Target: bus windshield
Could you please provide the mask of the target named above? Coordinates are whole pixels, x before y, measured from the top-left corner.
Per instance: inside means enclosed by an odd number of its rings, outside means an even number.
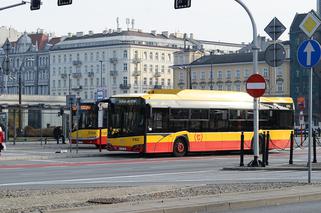
[[[126,104],[122,103],[114,103],[109,109],[109,114],[108,112],[109,118],[108,122],[109,128],[109,137],[118,137],[135,136],[144,134],[145,130],[145,124],[144,120],[145,109],[144,105],[139,105],[130,103]]]
[[[82,104],[81,103],[79,112],[78,129],[93,129],[98,127],[98,118],[97,111],[96,107],[92,104]],[[74,109],[73,112],[74,123],[76,123],[77,122],[76,109]]]

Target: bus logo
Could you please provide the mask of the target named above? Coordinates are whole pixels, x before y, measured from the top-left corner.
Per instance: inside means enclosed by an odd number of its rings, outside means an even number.
[[[196,142],[201,142],[203,138],[203,134],[199,133],[195,133],[194,138]]]

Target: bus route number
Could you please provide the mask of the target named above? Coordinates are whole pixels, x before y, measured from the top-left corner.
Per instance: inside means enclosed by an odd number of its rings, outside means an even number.
[[[203,137],[203,134],[199,133],[195,133],[194,138],[196,142],[201,142]]]

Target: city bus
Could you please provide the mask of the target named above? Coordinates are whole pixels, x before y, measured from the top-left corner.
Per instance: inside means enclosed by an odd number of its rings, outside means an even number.
[[[92,144],[99,148],[100,146],[105,149],[107,141],[107,113],[108,103],[100,102],[90,102],[86,103],[80,103],[79,107],[79,111],[77,113],[77,107],[72,107],[72,129],[71,138],[72,143]]]
[[[183,156],[190,152],[201,152],[231,150],[240,150],[240,142],[241,132],[244,132],[245,150],[253,150],[253,98],[246,93],[242,92],[225,91],[203,90],[152,90],[147,93],[141,94],[129,94],[115,95],[110,98],[108,102],[108,138],[107,149],[110,151],[128,151],[144,153],[171,153],[175,156]],[[283,149],[289,147],[290,141],[290,135],[294,127],[294,107],[293,100],[288,97],[262,97],[260,100],[259,122],[260,126],[259,133],[269,131],[270,135],[270,149]]]

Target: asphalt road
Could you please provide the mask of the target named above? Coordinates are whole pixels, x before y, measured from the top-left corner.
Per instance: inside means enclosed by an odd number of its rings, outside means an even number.
[[[239,166],[239,155],[231,153],[215,153],[198,155],[197,154],[181,158],[175,158],[168,155],[143,157],[136,154],[126,153],[117,153],[109,152],[105,150],[101,153],[89,146],[79,146],[79,157],[61,157],[57,154],[59,158],[52,157],[47,160],[44,156],[53,155],[58,150],[66,150],[69,145],[60,145],[52,144],[44,146],[27,144],[13,146],[9,144],[8,149],[3,156],[23,155],[34,156],[39,156],[28,159],[22,159],[0,160],[0,187],[5,187],[26,186],[31,188],[38,187],[43,187],[53,185],[67,186],[80,185],[84,186],[111,185],[124,185],[173,184],[196,183],[225,183],[258,182],[299,181],[306,182],[307,178],[307,171],[221,171],[223,167]],[[270,165],[287,164],[289,160],[289,150],[282,151],[273,151],[270,156]],[[295,149],[294,161],[303,163],[307,161],[307,149]],[[321,172],[312,172],[313,181],[321,181]],[[245,157],[245,163],[250,162],[253,157],[249,155]],[[76,153],[73,148],[72,153]],[[88,152],[88,156],[83,154]]]
[[[232,210],[221,212],[222,213],[228,212],[231,213],[272,213],[270,212],[277,213],[315,213],[320,212],[321,208],[321,202],[319,201],[314,201],[314,202],[294,203],[289,204],[285,205],[273,206],[264,207],[247,209]]]

